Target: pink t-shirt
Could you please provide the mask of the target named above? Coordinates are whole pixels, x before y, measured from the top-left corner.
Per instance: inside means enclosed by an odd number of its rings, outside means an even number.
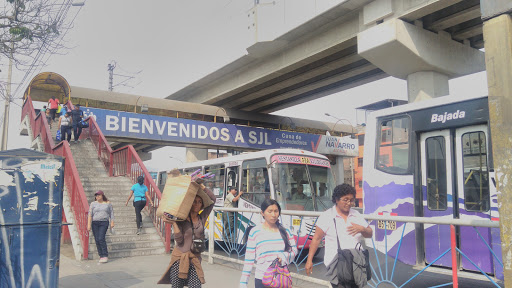
[[[49,105],[49,109],[57,109],[58,107],[59,101],[56,97],[55,99],[49,99],[48,103]]]
[[[337,234],[339,238],[339,242],[341,249],[348,249],[355,248],[356,244],[361,242],[365,238],[359,233],[353,236],[349,235],[347,228],[354,223],[365,227],[369,227],[367,222],[358,211],[351,208],[346,222],[337,212],[335,205],[331,209],[327,210],[320,215],[317,221],[316,225],[325,232],[325,247],[324,264],[327,266],[333,261],[337,254],[338,245],[336,242],[336,234],[335,225],[333,219],[336,219]]]

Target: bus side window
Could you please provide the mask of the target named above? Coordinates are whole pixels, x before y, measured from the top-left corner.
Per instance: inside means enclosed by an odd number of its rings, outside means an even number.
[[[256,160],[244,161],[243,166],[242,183],[242,187],[241,189],[245,192],[242,194],[242,198],[258,206],[266,199],[270,198],[270,189],[267,166],[266,165],[266,161],[263,159],[258,159]]]
[[[410,174],[410,163],[409,159],[410,145],[409,138],[410,124],[410,120],[408,116],[401,116],[391,119],[386,119],[379,122],[379,134],[376,140],[378,143],[377,156],[375,165],[378,170],[392,174]]]
[[[223,198],[226,189],[225,189],[224,185],[225,177],[224,179],[225,173],[225,169],[223,164],[216,164],[218,165],[214,165],[205,167],[205,173],[211,173],[215,175],[210,179],[206,180],[206,181],[205,185],[212,191],[217,198]]]

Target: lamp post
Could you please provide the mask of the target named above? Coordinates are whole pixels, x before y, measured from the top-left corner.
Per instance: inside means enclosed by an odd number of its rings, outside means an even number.
[[[339,118],[328,113],[325,113],[325,115],[331,117],[335,119],[337,119],[337,120],[333,126],[332,131],[335,132],[334,129],[337,124],[338,123],[342,121],[346,121],[351,126],[351,130],[352,130],[351,134],[353,134],[354,131],[352,123],[347,119],[343,118]]]
[[[333,126],[332,130],[333,130],[334,133],[334,129],[337,123],[343,121],[347,121],[351,127],[352,132],[351,135],[354,132],[352,123],[347,119],[341,118],[336,117],[328,113],[325,113],[325,115],[333,118],[337,119],[337,120]],[[350,162],[351,180],[352,187],[355,187],[354,170],[354,162],[353,157],[351,157]],[[344,169],[343,166],[344,166],[342,163],[342,168],[340,169]],[[343,161],[342,162],[343,164]]]

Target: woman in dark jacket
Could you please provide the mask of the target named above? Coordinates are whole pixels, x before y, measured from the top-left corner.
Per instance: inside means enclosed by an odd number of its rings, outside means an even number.
[[[209,197],[209,199],[196,196],[191,209],[189,216],[186,221],[173,221],[163,220],[173,225],[174,233],[174,237],[176,244],[171,255],[171,261],[166,271],[158,283],[161,284],[172,284],[172,288],[180,288],[187,286],[190,288],[200,288],[205,283],[204,274],[201,265],[201,257],[200,253],[195,253],[190,250],[193,244],[193,238],[200,239],[204,239],[204,227],[209,215],[213,209],[216,198],[211,189],[205,187],[203,197]],[[204,202],[210,199],[212,204],[205,207]],[[199,214],[202,209],[203,211]]]

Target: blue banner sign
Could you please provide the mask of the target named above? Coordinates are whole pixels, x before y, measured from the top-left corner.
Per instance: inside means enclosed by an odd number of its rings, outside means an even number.
[[[217,123],[152,115],[142,114],[94,108],[83,108],[85,116],[93,116],[106,137],[124,137],[190,144],[201,144],[234,148],[261,149],[293,148],[316,152],[318,153],[351,156],[357,156],[358,150],[357,140],[345,137],[338,137],[283,131],[229,124]]]

